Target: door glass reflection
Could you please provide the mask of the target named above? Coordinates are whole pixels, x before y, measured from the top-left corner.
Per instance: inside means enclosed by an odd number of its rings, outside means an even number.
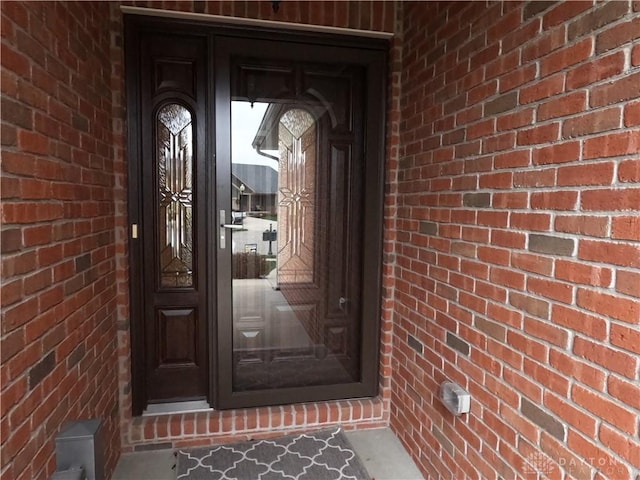
[[[356,382],[359,374],[357,345],[350,336],[353,330],[328,318],[327,298],[329,253],[323,246],[320,228],[323,212],[330,204],[319,180],[320,135],[323,115],[292,104],[233,102],[232,107],[232,155],[231,196],[233,228],[232,234],[233,348],[233,391],[243,391]]]

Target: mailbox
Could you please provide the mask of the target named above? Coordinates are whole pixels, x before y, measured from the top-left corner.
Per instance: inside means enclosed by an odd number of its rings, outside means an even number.
[[[262,236],[263,241],[270,241],[272,242],[277,240],[277,231],[275,230],[265,230],[263,233],[263,238]]]

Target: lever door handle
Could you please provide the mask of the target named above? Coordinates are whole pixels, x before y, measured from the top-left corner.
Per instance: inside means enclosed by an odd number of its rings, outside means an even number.
[[[226,231],[225,227],[226,223],[226,213],[224,209],[220,209],[219,212],[219,249],[226,249]]]
[[[222,208],[219,212],[219,249],[226,249],[226,233],[227,229],[232,230],[240,230],[244,227],[242,225],[230,224],[226,223],[226,211]]]

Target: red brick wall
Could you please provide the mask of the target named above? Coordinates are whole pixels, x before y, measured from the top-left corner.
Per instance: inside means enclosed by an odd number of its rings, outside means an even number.
[[[11,478],[46,478],[53,470],[53,438],[66,418],[106,417],[109,469],[118,454],[117,393],[125,448],[151,443],[166,447],[344,422],[353,428],[384,425],[390,410],[393,426],[428,476],[487,478],[525,476],[525,460],[538,459],[528,470],[548,466],[554,479],[562,470],[578,478],[593,466],[611,478],[628,478],[640,462],[633,448],[638,432],[639,221],[639,83],[638,4],[629,2],[548,4],[408,3],[398,10],[405,30],[396,29],[395,6],[388,2],[284,2],[276,15],[268,2],[156,2],[148,6],[246,17],[399,32],[392,45],[388,131],[388,156],[380,399],[131,419],[126,242],[126,163],[120,14],[115,3],[2,3],[2,250],[3,255],[2,328],[2,475]],[[433,397],[443,378],[454,379],[472,391],[472,414],[454,420]],[[119,390],[115,378],[115,320],[119,320],[118,343]]]
[[[8,479],[47,479],[55,468],[54,437],[66,420],[100,417],[104,420],[107,469],[112,470],[120,450],[116,364],[116,275],[114,221],[114,169],[112,139],[110,5],[106,3],[2,2],[1,86],[2,94],[2,237],[1,416],[0,427],[2,435],[1,476]]]
[[[209,14],[245,18],[328,26],[355,29],[392,32],[394,27],[395,11],[395,6],[393,2],[381,0],[373,1],[324,1],[290,0],[280,1],[278,11],[274,12],[272,6],[273,1],[257,1],[243,0],[221,1],[181,1],[163,0],[149,1],[145,0],[125,1],[120,2],[124,5]]]
[[[638,440],[640,341],[640,43],[640,2],[610,2],[404,3],[400,160],[398,176],[398,220],[391,423],[428,478],[535,478],[538,470],[553,478],[635,478],[640,465]],[[447,378],[458,382],[472,394],[471,413],[455,419],[436,399],[439,384]]]

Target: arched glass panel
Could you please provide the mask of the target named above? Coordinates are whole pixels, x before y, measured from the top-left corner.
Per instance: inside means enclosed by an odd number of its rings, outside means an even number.
[[[314,239],[315,217],[314,213],[315,201],[316,143],[316,127],[314,119],[307,111],[300,109],[290,109],[280,117],[278,132],[280,161],[278,199],[279,226],[281,235],[278,250],[278,281],[279,285],[294,283],[311,283],[314,279]]]
[[[192,114],[184,107],[176,103],[167,105],[158,111],[156,122],[158,210],[157,224],[158,228],[157,236],[160,267],[160,288],[194,287],[193,242],[193,134]]]

